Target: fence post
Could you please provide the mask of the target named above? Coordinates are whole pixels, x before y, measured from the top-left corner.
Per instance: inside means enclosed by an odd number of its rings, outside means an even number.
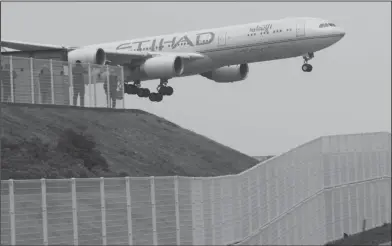
[[[106,226],[106,215],[105,196],[105,188],[104,179],[102,176],[100,179],[100,188],[101,206],[101,210],[102,228],[102,243],[103,245],[107,245]]]
[[[247,236],[251,235],[253,231],[252,224],[252,208],[251,189],[251,180],[250,175],[252,174],[247,174],[247,180],[248,198],[248,215],[249,231],[249,235],[244,235]]]
[[[109,81],[110,77],[109,70],[109,65],[106,65],[106,76],[107,92],[106,90],[107,94],[106,92],[107,107],[110,108],[111,108],[110,92],[110,88]]]
[[[73,223],[73,238],[74,244],[75,246],[78,245],[78,227],[77,208],[77,201],[76,186],[76,182],[75,178],[71,178],[72,199],[72,205]]]
[[[43,243],[44,245],[48,245],[48,235],[47,214],[47,210],[46,191],[46,181],[43,177],[41,180],[41,195],[42,199],[41,203],[42,213],[42,217],[43,235]]]
[[[34,92],[35,94],[34,89],[35,91],[34,84],[34,72],[33,74],[34,68],[33,63],[34,61],[32,57],[30,57],[30,74],[31,90],[32,104],[35,104],[35,99]]]
[[[68,73],[70,85],[69,89],[70,105],[73,105],[73,95],[74,91],[73,84],[73,72],[72,63],[68,62]],[[74,106],[76,106],[75,104]]]
[[[175,203],[176,222],[176,245],[180,245],[180,228],[179,211],[179,189],[178,180],[178,176],[175,176],[174,179]]]
[[[9,204],[10,222],[10,231],[11,241],[11,245],[16,245],[16,237],[15,218],[15,209],[14,190],[14,181],[15,180],[11,179],[9,181]]]
[[[91,65],[92,64],[88,63],[88,77],[89,87],[88,85],[89,89],[89,107],[93,106],[92,105],[92,97],[91,93],[92,95],[91,90],[92,92],[91,87],[91,82],[92,78],[91,69]]]
[[[94,107],[97,107],[97,98],[96,83],[96,79],[94,79],[93,83],[94,81]],[[101,73],[101,69],[99,72]]]
[[[53,105],[55,104],[54,95],[54,83],[53,68],[53,62],[51,58],[50,61],[50,71],[51,87],[51,100]]]
[[[155,192],[155,180],[154,176],[151,176],[150,179],[151,198],[152,212],[152,216],[153,234],[153,245],[158,245],[157,238],[156,220],[156,209]]]
[[[246,237],[242,234],[243,230],[242,229],[244,225],[243,224],[243,211],[244,211],[242,207],[242,179],[241,181],[243,174],[240,174],[240,175],[236,177],[236,182],[235,180],[237,191],[237,202],[239,209],[239,214],[238,218],[240,231],[240,239],[238,240],[241,240]]]
[[[123,100],[122,101],[122,106],[124,110],[125,108],[125,83],[124,72],[124,68],[123,66],[119,66],[121,67],[121,75],[122,91],[122,96]]]
[[[11,102],[13,103],[15,102],[14,98],[15,100],[14,90],[14,86],[13,69],[13,60],[12,56],[9,57],[10,71],[10,78],[11,94]]]
[[[257,190],[256,188],[257,196],[256,194],[257,202],[257,212],[259,228],[261,228],[263,226],[261,220],[261,194],[260,196],[261,190],[260,191],[261,187],[260,174],[259,169],[257,173],[256,171],[256,178]]]
[[[133,245],[132,223],[132,205],[130,183],[130,177],[126,176],[128,177],[125,177],[126,192],[127,208],[128,227],[128,245]]]
[[[211,180],[210,185],[211,199],[210,204],[211,202],[211,214],[212,236],[212,245],[216,245],[215,230],[215,217],[214,219],[215,211],[215,199],[214,190],[215,182],[215,178],[211,177],[208,178]]]

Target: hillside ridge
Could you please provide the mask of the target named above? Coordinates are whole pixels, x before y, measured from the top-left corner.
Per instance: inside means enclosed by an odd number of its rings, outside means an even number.
[[[60,178],[138,176],[213,176],[233,174],[246,170],[259,162],[255,159],[203,136],[181,127],[165,119],[138,109],[85,108],[69,106],[1,103],[1,153],[2,179]]]

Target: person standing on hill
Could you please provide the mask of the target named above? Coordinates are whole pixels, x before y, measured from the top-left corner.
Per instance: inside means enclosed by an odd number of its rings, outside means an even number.
[[[80,107],[84,107],[85,88],[84,75],[86,72],[80,61],[77,61],[75,66],[74,66],[72,70],[73,82],[73,105],[77,107],[77,99],[80,94]]]
[[[41,103],[46,104],[50,104],[51,102],[51,72],[47,65],[45,64],[41,70],[39,76],[39,80],[41,99]]]
[[[112,104],[112,108],[115,108],[116,106],[117,94],[117,89],[119,81],[119,76],[116,74],[115,69],[111,68],[110,67],[109,74],[109,80],[108,80],[105,72],[104,77],[104,88],[107,99],[107,105],[110,106],[110,101]],[[108,83],[109,85],[109,93],[108,90]]]

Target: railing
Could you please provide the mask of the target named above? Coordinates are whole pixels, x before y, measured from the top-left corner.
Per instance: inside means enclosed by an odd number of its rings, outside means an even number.
[[[7,56],[1,56],[1,63],[0,102],[29,103],[36,104],[68,105],[90,107],[104,107],[125,108],[124,93],[124,75],[122,66],[103,66],[87,64],[76,64],[60,61]]]
[[[236,242],[243,244],[302,244],[318,245],[342,237],[344,232],[350,234],[362,231],[362,220],[366,220],[369,228],[391,221],[391,136],[389,132],[340,136],[322,137],[262,163],[240,174],[210,178],[188,177],[174,177],[124,178],[15,180],[1,181],[1,244],[72,244],[76,245],[137,244],[160,245],[164,244],[181,245],[226,245]]]

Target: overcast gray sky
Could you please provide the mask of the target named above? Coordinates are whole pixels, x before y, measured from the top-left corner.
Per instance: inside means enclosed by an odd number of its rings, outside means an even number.
[[[208,28],[295,16],[314,17],[327,19],[346,30],[346,35],[341,41],[329,48],[315,54],[315,58],[310,62],[313,66],[312,73],[303,73],[301,69],[302,58],[297,58],[254,64],[250,64],[250,72],[247,80],[232,84],[219,84],[199,76],[173,79],[169,82],[175,89],[173,96],[167,97],[160,103],[152,103],[147,99],[143,99],[133,96],[126,96],[126,107],[131,108],[139,108],[161,116],[182,126],[250,155],[278,154],[322,135],[354,133],[373,131],[391,131],[391,10],[390,3],[363,2],[353,3],[326,2],[322,3],[301,2],[291,3],[276,2],[242,3],[78,3],[8,3],[2,3],[1,14],[1,38],[51,44],[84,45],[155,35]],[[155,89],[159,81],[144,82],[147,88]]]

